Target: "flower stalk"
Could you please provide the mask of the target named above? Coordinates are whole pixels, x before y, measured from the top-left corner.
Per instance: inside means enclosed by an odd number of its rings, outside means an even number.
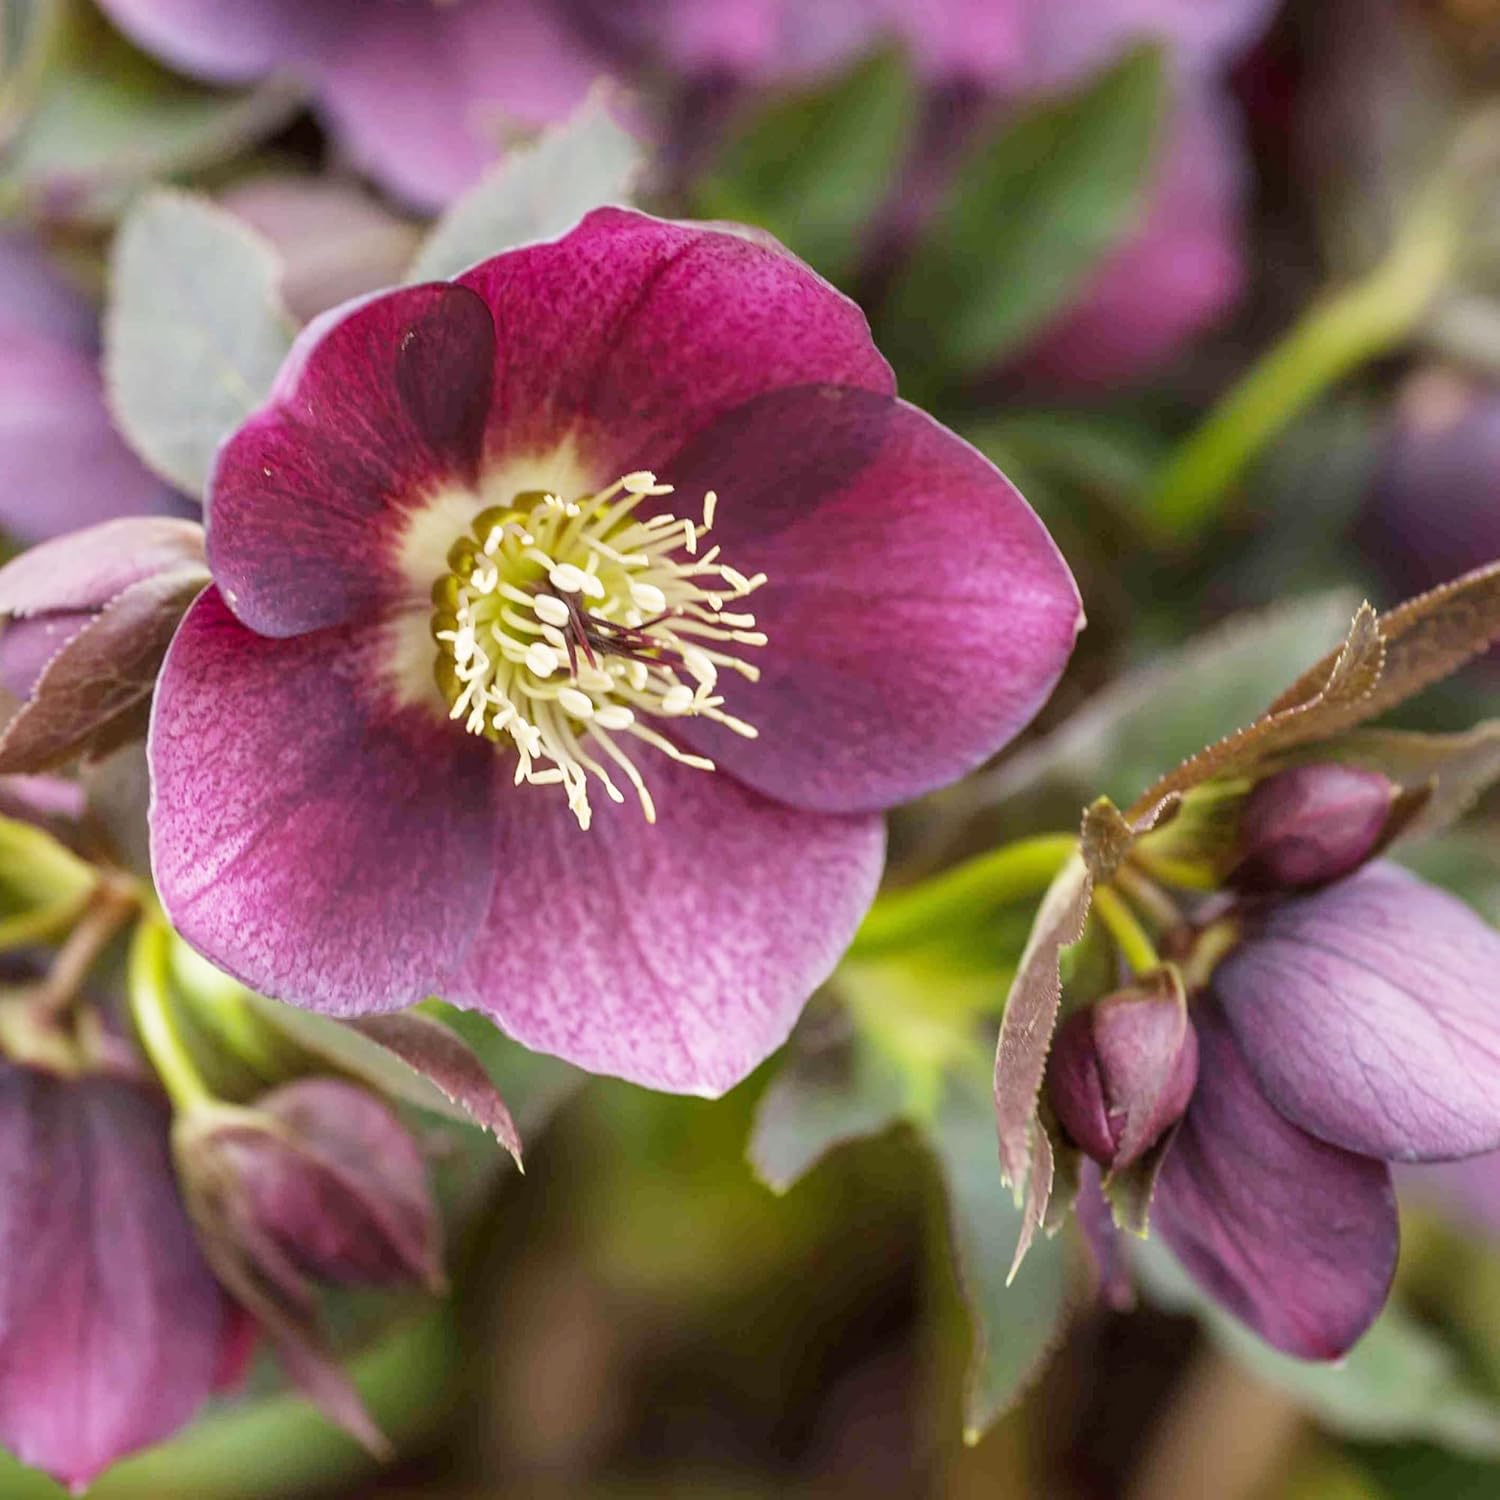
[[[168,977],[170,932],[162,918],[150,914],[136,926],[128,966],[128,986],[131,1010],[142,1046],[174,1105],[182,1111],[212,1103],[212,1096],[194,1062],[179,1029],[170,994]]]

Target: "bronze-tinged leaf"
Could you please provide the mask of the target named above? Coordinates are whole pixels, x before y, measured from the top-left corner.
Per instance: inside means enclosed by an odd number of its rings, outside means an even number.
[[[57,652],[42,672],[29,699],[9,722],[0,738],[0,774],[31,773],[54,769],[82,757],[97,758],[124,744],[143,727],[160,664],[184,611],[209,580],[199,565],[184,565],[142,580],[124,590]]]
[[[1101,1188],[1109,1204],[1116,1227],[1144,1239],[1148,1234],[1150,1205],[1161,1169],[1180,1125],[1179,1120],[1142,1156],[1129,1166],[1112,1173],[1101,1182]]]
[[[429,1081],[474,1123],[491,1132],[520,1167],[522,1146],[519,1134],[507,1107],[479,1058],[457,1034],[437,1020],[416,1013],[398,1013],[347,1020],[344,1024],[380,1045]]]
[[[1361,605],[1342,647],[1307,674],[1277,702],[1278,706],[1252,723],[1203,750],[1160,779],[1134,803],[1125,816],[1137,821],[1175,792],[1182,793],[1210,779],[1234,775],[1278,753],[1331,736],[1356,725],[1379,710],[1374,705],[1383,688],[1386,647],[1381,626],[1369,604]]]
[[[1063,950],[1082,937],[1091,904],[1092,884],[1081,853],[1065,864],[1043,898],[1008,996],[999,1034],[993,1087],[1003,1178],[1019,1193],[1027,1182],[1033,1147],[1035,1113],[1061,996],[1059,961]],[[1050,1170],[1042,1195],[1042,1208],[1050,1185]]]
[[[100,608],[146,577],[194,568],[207,580],[203,525],[183,519],[162,517],[132,517],[106,522],[42,542],[17,556],[0,569],[0,615],[15,616]]]
[[[1500,561],[1496,561],[1399,605],[1379,618],[1380,633],[1385,645],[1385,665],[1379,681],[1358,714],[1336,727],[1352,727],[1400,705],[1418,692],[1448,676],[1500,640]],[[1274,715],[1303,700],[1330,671],[1335,657],[1329,656],[1310,669],[1272,705],[1270,713]]]
[[[1037,1230],[1046,1223],[1055,1172],[1055,1161],[1050,1137],[1039,1120],[1033,1120],[1031,1153],[1019,1236],[1007,1277],[1007,1286],[1014,1281],[1034,1241]]]

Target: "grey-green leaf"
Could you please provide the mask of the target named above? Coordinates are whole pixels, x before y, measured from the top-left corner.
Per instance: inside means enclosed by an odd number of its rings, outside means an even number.
[[[994,1111],[985,1077],[956,1073],[949,1076],[937,1110],[920,1128],[940,1170],[947,1197],[951,1247],[960,1289],[970,1316],[973,1338],[965,1401],[965,1436],[972,1442],[1019,1400],[1063,1335],[1068,1308],[1068,1251],[1066,1239],[1039,1237],[1012,1284],[1006,1285],[1011,1250],[1021,1230],[1021,1212],[1000,1179]]]
[[[627,202],[645,163],[641,145],[613,119],[596,96],[566,124],[543,133],[533,145],[512,151],[443,214],[418,252],[408,275],[411,281],[447,279],[500,252],[562,235],[594,207]]]
[[[987,142],[965,163],[892,296],[886,333],[894,348],[968,372],[984,370],[1039,329],[1138,220],[1151,171],[1166,87],[1160,54],[1142,48],[1074,95],[1032,109]]]
[[[280,300],[278,261],[272,249],[253,232],[205,199],[161,188],[142,197],[126,217],[115,243],[105,324],[105,375],[114,417],[145,463],[191,495],[203,497],[217,447],[265,400],[292,340],[293,324]]]

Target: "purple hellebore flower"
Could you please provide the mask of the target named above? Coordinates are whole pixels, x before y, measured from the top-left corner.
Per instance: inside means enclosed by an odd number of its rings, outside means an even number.
[[[599,69],[590,55],[563,27],[553,0],[229,0],[101,0],[105,12],[136,42],[179,70],[214,82],[241,83],[281,69],[305,74],[329,127],[356,166],[417,208],[437,208],[470,184],[499,153],[508,130],[531,129],[566,118],[582,100]]]
[[[0,1445],[78,1491],[115,1460],[166,1438],[187,1422],[216,1387],[232,1325],[227,1301],[204,1261],[178,1194],[168,1148],[169,1115],[164,1101],[135,1081],[104,1075],[65,1078],[0,1062],[0,1403]]]
[[[1492,1004],[1500,936],[1461,902],[1393,865],[1377,863],[1315,893],[1247,907],[1245,936],[1191,1007],[1200,1047],[1199,1084],[1162,1166],[1153,1204],[1153,1222],[1176,1255],[1209,1292],[1275,1346],[1304,1359],[1337,1359],[1363,1334],[1384,1303],[1397,1258],[1398,1223],[1389,1163],[1469,1157],[1500,1146],[1500,1014]]]
[[[1450,371],[1426,370],[1409,384],[1398,409],[1397,423],[1385,444],[1360,532],[1367,551],[1392,584],[1408,593],[1420,591],[1500,557],[1500,392]],[[1500,648],[1493,648],[1486,665],[1500,664]]]
[[[302,323],[347,300],[400,282],[420,243],[419,227],[391,213],[383,204],[349,182],[277,172],[243,181],[219,196],[219,204],[263,235],[277,249],[282,265],[282,294],[288,310]]]
[[[29,543],[120,516],[169,511],[176,508],[172,491],[140,463],[114,427],[106,407],[98,358],[97,325],[93,309],[53,271],[36,242],[19,231],[0,234],[0,526],[17,540]]]
[[[302,334],[265,408],[224,445],[212,481],[208,557],[216,581],[186,616],[162,670],[151,729],[153,862],[161,896],[179,932],[215,962],[260,991],[336,1015],[396,1010],[433,993],[484,1012],[525,1045],[655,1087],[717,1094],[773,1051],[841,953],[872,897],[883,861],[883,810],[966,772],[1002,746],[1046,700],[1082,620],[1076,587],[1052,540],[1015,489],[976,452],[902,401],[857,308],[783,251],[738,235],[607,208],[558,241],[503,254],[451,282],[403,288],[326,315]]]

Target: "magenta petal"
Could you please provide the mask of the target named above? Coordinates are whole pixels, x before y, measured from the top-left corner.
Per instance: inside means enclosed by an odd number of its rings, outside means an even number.
[[[1496,976],[1500,973],[1500,935],[1461,901],[1391,864],[1380,863],[1313,895],[1277,903],[1216,973],[1214,983],[1234,1032],[1261,1086],[1279,1110],[1306,1130],[1348,1149],[1391,1160],[1441,1159],[1471,1155],[1500,1146],[1500,1008],[1495,1005]]]
[[[783,1042],[806,1001],[837,963],[874,895],[883,862],[884,832],[880,819],[808,815],[765,800],[725,775],[680,767],[647,750],[640,765],[657,803],[658,822],[647,826],[635,801],[617,807],[595,793],[593,827],[582,832],[556,789],[521,787],[501,798],[496,853],[497,882],[488,920],[459,979],[442,998],[486,1013],[521,1043],[588,1069],[664,1090],[716,1096],[738,1082]]]
[[[635,468],[662,470],[687,438],[717,416],[761,393],[800,383],[827,382],[892,394],[895,379],[872,343],[862,311],[806,267],[781,250],[718,230],[668,223],[623,209],[600,209],[560,240],[498,256],[459,279],[484,297],[494,315],[499,350],[487,448],[492,461],[552,452],[571,433],[602,485]]]
[[[1386,1164],[1318,1141],[1284,1119],[1262,1096],[1217,1006],[1210,998],[1193,1006],[1201,1057],[1200,1085],[1165,1159],[1153,1202],[1153,1226],[1206,1291],[1275,1347],[1300,1358],[1326,1360],[1341,1357],[1371,1324],[1386,1300],[1396,1264],[1399,1234],[1395,1198]]]
[[[582,100],[599,69],[591,57],[564,32],[548,0],[466,0],[460,4],[388,4],[360,7],[357,21],[347,25],[321,58],[321,95],[334,129],[355,163],[387,188],[418,207],[436,209],[472,183],[499,154],[508,134],[564,120]]]
[[[335,311],[309,325],[292,348],[269,403],[224,445],[211,480],[208,552],[215,579],[238,617],[261,634],[287,636],[347,622],[361,612],[398,599],[405,586],[393,557],[404,515],[447,484],[471,485],[475,478],[495,341],[488,311],[472,293],[449,284],[428,284],[393,291]]]
[[[212,588],[188,611],[168,654],[156,692],[149,748],[152,774],[151,843],[156,886],[175,928],[212,961],[263,994],[334,1014],[351,1015],[401,1008],[431,994],[465,949],[483,914],[491,879],[493,748],[434,716],[427,706],[400,708],[382,700],[375,674],[381,659],[379,630],[331,630],[283,641],[256,636],[238,623]]]
[[[169,1116],[163,1104],[134,1084],[102,1077],[66,1081],[10,1065],[0,1066],[0,1442],[20,1459],[80,1488],[116,1459],[168,1436],[191,1417],[211,1390],[218,1361],[225,1302],[201,1256],[177,1194],[168,1153]]]
[[[681,735],[745,782],[794,806],[842,812],[886,807],[955,779],[997,752],[1035,715],[1065,667],[1083,617],[1075,583],[1048,532],[1013,486],[981,455],[920,411],[883,396],[848,389],[798,388],[767,395],[726,415],[675,459],[665,472],[690,511],[705,488],[719,493],[714,533],[728,561],[747,574],[764,570],[770,581],[746,602],[770,643],[742,651],[764,674],[757,685],[726,680],[727,709],[757,726],[759,737],[749,741],[704,720],[684,721]]]

